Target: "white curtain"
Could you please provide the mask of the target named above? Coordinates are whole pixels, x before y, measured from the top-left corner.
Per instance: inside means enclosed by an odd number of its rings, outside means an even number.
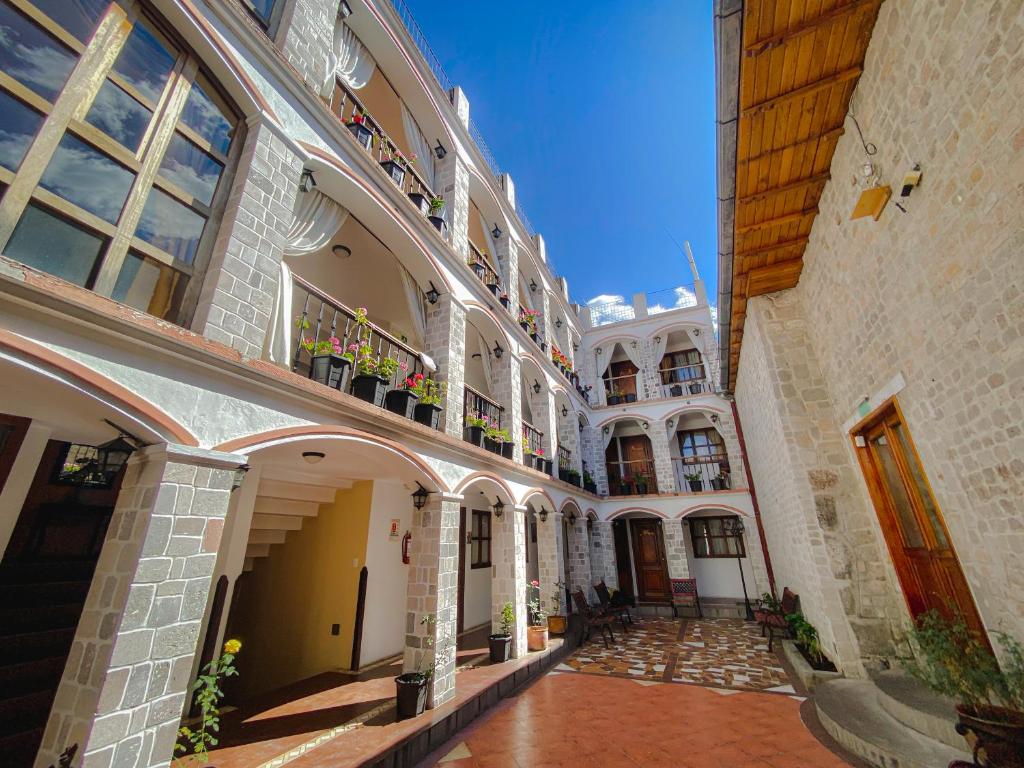
[[[614,344],[610,345],[606,344],[596,350],[596,372],[599,383],[600,382],[609,365],[612,354],[614,350]],[[602,382],[598,387],[598,405],[606,404],[606,391]]]
[[[334,87],[335,77],[339,77],[355,90],[361,89],[368,83],[376,68],[376,62],[352,30],[339,17],[335,23],[332,53],[327,76],[322,93],[326,96],[330,95]]]
[[[491,362],[490,357],[491,353],[487,343],[484,339],[483,335],[478,333],[478,338],[479,350],[481,357],[481,362],[488,389],[488,395],[493,391],[493,382]]]
[[[286,237],[280,269],[279,282],[267,346],[268,359],[285,367],[290,367],[292,352],[292,339],[295,326],[295,319],[292,313],[292,273],[287,262],[319,251],[333,239],[348,217],[348,211],[332,199],[314,189],[306,193],[300,193],[295,206],[292,225]]]
[[[424,298],[418,284],[410,273],[399,263],[398,268],[409,311],[418,339],[424,341],[426,337],[426,309],[424,303]]]
[[[641,349],[642,342],[632,340],[628,340],[621,343],[626,355],[637,369],[637,372],[634,377],[635,381],[635,390],[639,400],[642,391],[641,384],[644,375],[643,368],[642,347]]]
[[[614,424],[608,426],[608,430],[607,434],[603,434],[604,449],[607,449],[613,438],[615,429]]]
[[[414,118],[404,103],[401,103],[401,111],[404,131],[411,151],[416,155],[416,170],[424,179],[431,189],[435,189],[434,153]]]
[[[519,282],[521,295],[524,297],[528,309],[535,309],[533,297],[528,284],[524,275],[520,271],[519,276]]]
[[[662,380],[660,372],[661,367],[661,363],[664,356],[668,341],[668,333],[666,332],[655,338],[653,345],[653,361],[655,368],[655,374],[661,387],[658,393],[659,396],[664,396],[664,386],[661,384]]]

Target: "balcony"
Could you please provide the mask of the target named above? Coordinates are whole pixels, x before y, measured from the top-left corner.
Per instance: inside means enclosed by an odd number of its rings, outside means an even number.
[[[688,395],[715,394],[714,384],[707,379],[705,366],[703,362],[658,369],[662,386],[662,396],[667,397],[680,397]]]
[[[655,464],[653,459],[644,459],[628,460],[606,460],[606,468],[609,486],[609,495],[614,496],[624,496],[658,494],[658,488]]]
[[[586,461],[582,461],[582,485],[585,490],[591,493],[597,494],[597,485],[589,469],[588,463]]]
[[[731,490],[728,458],[725,453],[698,456],[673,457],[673,467],[677,486],[682,493],[699,493],[711,491]]]
[[[538,311],[529,309],[520,305],[518,315],[518,320],[521,327],[526,331],[537,346],[543,351],[547,351],[547,345],[540,331],[542,314]]]
[[[606,376],[602,378],[605,391],[607,404],[611,406],[636,402],[637,398],[637,373],[631,373],[617,376]]]
[[[560,480],[577,486],[582,488],[582,482],[580,473],[573,468],[572,461],[572,453],[569,448],[560,445],[557,449],[558,475]]]
[[[552,474],[553,461],[544,455],[543,444],[544,433],[535,428],[532,424],[524,420],[522,424],[523,461],[526,466],[531,466],[547,474]]]
[[[502,305],[507,311],[511,312],[511,302],[503,287],[501,277],[485,252],[474,244],[472,240],[467,239],[469,250],[469,255],[466,262],[479,280],[498,298]]]

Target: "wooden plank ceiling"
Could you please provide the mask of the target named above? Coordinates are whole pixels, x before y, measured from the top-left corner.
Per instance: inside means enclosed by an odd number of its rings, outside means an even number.
[[[733,281],[730,347],[730,388],[734,386],[748,298],[795,286],[801,273],[803,254],[837,144],[882,0],[745,0],[739,81],[739,119],[737,128]]]

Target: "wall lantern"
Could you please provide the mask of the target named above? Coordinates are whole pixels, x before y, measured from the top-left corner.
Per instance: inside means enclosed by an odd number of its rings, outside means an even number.
[[[424,507],[430,494],[421,484],[417,483],[418,489],[411,495],[415,509],[420,510]]]
[[[574,352],[578,352],[579,348],[579,346],[575,341],[574,343],[573,341],[572,346]]]
[[[576,511],[571,511],[568,520],[570,526],[574,526],[577,519],[575,512]]]
[[[717,423],[718,422],[720,417],[716,414],[711,414],[710,419],[713,423]]]
[[[561,411],[563,417],[567,417],[568,414],[568,410],[567,406],[563,404]]]
[[[447,151],[438,139],[437,145],[434,149],[434,153],[439,160],[443,159],[446,155]]]
[[[578,426],[579,428],[579,433],[582,434],[583,432],[584,426],[583,422],[579,422]]]
[[[113,478],[123,468],[131,454],[136,450],[136,446],[126,440],[124,434],[119,434],[117,438],[97,446],[97,459],[100,470],[106,478]]]
[[[645,421],[643,422],[642,423],[642,427],[644,430],[648,430],[649,428],[649,422]]]
[[[693,331],[692,332],[695,337],[700,335],[700,329],[693,329]]]
[[[300,192],[307,193],[313,190],[317,185],[312,170],[304,169],[300,177],[299,186]]]
[[[250,464],[242,464],[234,470],[232,484],[232,491],[237,490],[242,484],[246,475],[250,468]]]
[[[338,15],[340,18],[345,19],[352,15],[352,10],[349,4],[346,0],[341,0],[338,10]]]
[[[504,351],[500,344],[496,341],[493,351],[494,357],[500,359],[502,356]]]
[[[654,340],[656,344],[660,344],[661,340],[661,336],[659,335],[654,338]]]
[[[430,287],[429,289],[425,294],[427,301],[432,305],[436,304],[439,299],[439,293],[432,281],[429,283]]]
[[[597,355],[601,355],[602,353],[602,348],[598,347],[595,351]]]
[[[494,239],[497,240],[502,236],[503,232],[499,226],[495,223],[491,233]]]
[[[317,451],[306,451],[302,453],[302,457],[305,462],[311,464],[317,464],[325,457],[325,453]]]
[[[532,388],[535,393],[535,394],[539,394],[541,391],[541,386],[537,380],[535,378],[535,381]]]
[[[539,518],[542,523],[546,522],[548,515],[547,511],[542,505],[542,507],[539,513]]]
[[[535,280],[531,278],[531,280],[529,286],[531,292],[536,292],[537,286]]]
[[[563,322],[561,318],[556,318],[556,319],[555,323],[556,327],[560,329],[562,326]]]
[[[608,426],[604,426],[602,430],[605,435],[609,434],[610,429]]]
[[[495,517],[499,519],[502,517],[504,509],[504,505],[500,498],[498,498],[493,506],[493,512]]]

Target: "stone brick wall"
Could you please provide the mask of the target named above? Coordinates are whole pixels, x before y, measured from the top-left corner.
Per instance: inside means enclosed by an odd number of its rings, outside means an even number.
[[[515,614],[515,625],[513,631],[512,654],[517,658],[525,654],[527,649],[526,638],[527,617],[526,612],[526,536],[525,507],[511,507],[507,505],[501,519],[492,516],[492,551],[493,577],[491,582],[492,632],[500,632],[501,613],[505,603],[511,603]]]
[[[464,263],[469,254],[468,233],[469,211],[469,169],[454,151],[449,151],[444,159],[435,162],[435,175],[436,193],[445,199],[445,217],[448,225],[446,236],[448,243]]]
[[[452,298],[451,294],[443,294],[435,305],[428,305],[426,329],[425,351],[437,365],[436,380],[446,384],[446,397],[443,403],[442,428],[448,435],[461,439],[463,430],[463,410],[465,370],[466,311],[464,307]]]
[[[192,328],[207,337],[230,346],[249,357],[259,358],[262,354],[280,278],[280,264],[284,240],[293,218],[292,214],[302,167],[301,161],[272,130],[262,123],[255,123],[248,129],[232,191],[228,200],[204,285],[201,290]]]
[[[521,361],[507,349],[500,359],[492,359],[493,392],[495,400],[504,408],[502,427],[508,431],[513,440],[514,458],[522,459],[522,386]]]
[[[170,760],[191,679],[194,659],[236,468],[245,458],[175,446],[159,445],[139,450],[129,461],[101,554],[35,764],[39,768],[52,764],[65,747],[78,743],[82,768],[105,768],[109,766],[166,766]]]
[[[538,569],[541,604],[544,611],[550,614],[555,610],[551,598],[555,591],[557,582],[566,583],[566,578],[562,538],[563,534],[562,517],[561,513],[548,510],[547,520],[543,522],[538,518],[537,522],[538,532]]]
[[[333,62],[332,51],[335,22],[341,23],[338,19],[339,0],[295,0],[285,4],[276,36],[278,45],[285,57],[314,91],[320,94],[327,80],[329,67]]]
[[[611,521],[598,521],[593,522],[590,557],[592,578],[595,583],[603,579],[609,588],[618,589],[618,574],[615,555],[614,538]]]
[[[667,564],[668,576],[673,579],[682,579],[690,577],[691,570],[686,543],[686,537],[690,532],[684,529],[684,521],[673,519],[662,521],[662,527]]]
[[[589,539],[587,531],[587,520],[584,514],[577,513],[575,521],[568,529],[569,537],[568,578],[566,582],[570,591],[582,589],[589,602],[595,602],[597,597],[592,588],[592,568],[590,558],[590,552]]]

